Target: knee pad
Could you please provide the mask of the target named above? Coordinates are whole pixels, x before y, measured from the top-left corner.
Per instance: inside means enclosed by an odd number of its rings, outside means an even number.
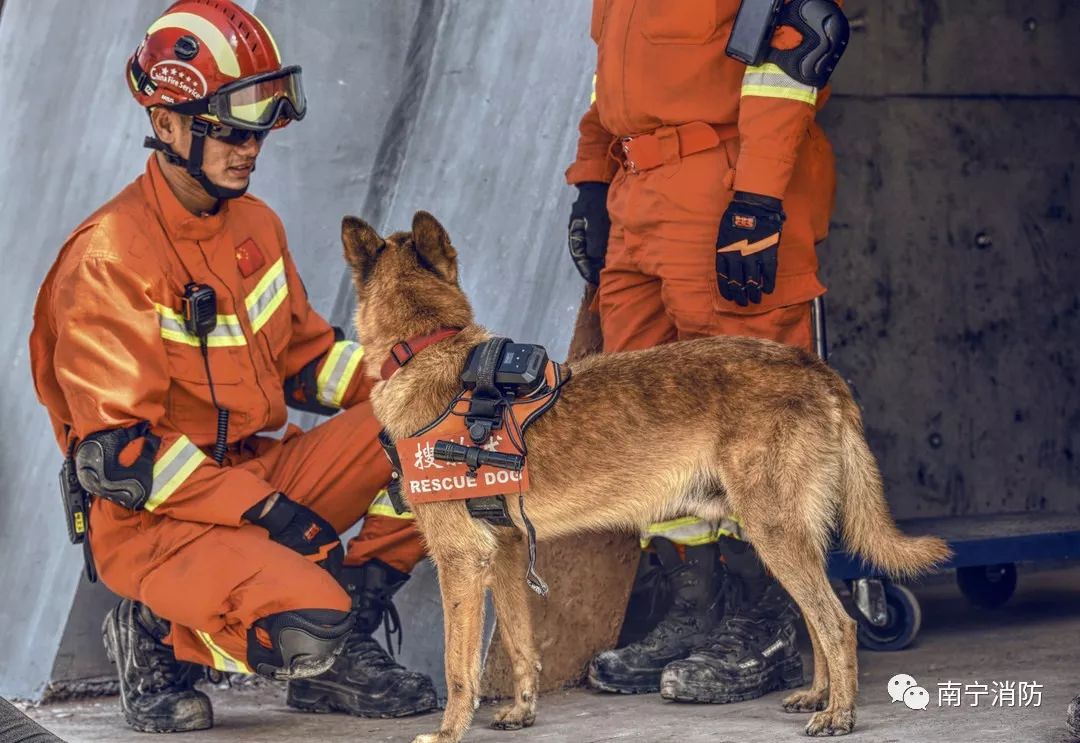
[[[248,664],[258,674],[281,680],[306,678],[318,675],[328,670],[343,647],[353,624],[352,613],[328,609],[300,609],[272,614],[255,621],[248,632]]]

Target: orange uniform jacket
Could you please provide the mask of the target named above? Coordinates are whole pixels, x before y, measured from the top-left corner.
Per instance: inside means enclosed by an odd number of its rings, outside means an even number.
[[[284,229],[274,211],[251,195],[225,202],[216,215],[194,216],[181,205],[165,181],[155,155],[150,157],[146,172],[77,228],[67,241],[39,291],[29,345],[37,396],[48,409],[60,447],[66,449],[69,434],[80,439],[93,432],[147,422],[162,442],[156,456],[152,494],[142,515],[96,500],[92,520],[106,532],[123,520],[162,516],[204,524],[239,525],[243,512],[275,490],[250,470],[218,465],[206,454],[215,442],[217,417],[198,340],[186,332],[180,312],[185,285],[192,281],[212,286],[217,296],[217,327],[208,339],[208,357],[218,404],[230,411],[229,440],[232,444],[261,431],[280,429],[287,421],[283,382],[314,363],[319,403],[345,408],[366,399],[370,386],[359,369],[363,350],[357,343],[336,340],[333,328],[311,308],[287,247]]]
[[[800,147],[814,117],[815,109],[822,106],[828,93],[797,82],[770,63],[751,68],[725,55],[725,47],[741,0],[593,0],[590,34],[598,47],[594,101],[581,121],[576,160],[565,173],[570,184],[588,181],[610,182],[620,164],[608,155],[618,137],[648,133],[660,127],[702,121],[720,127],[722,138],[739,137],[739,149],[733,189],[783,198]],[[798,32],[783,26],[772,37],[775,48],[793,48],[800,41]]]

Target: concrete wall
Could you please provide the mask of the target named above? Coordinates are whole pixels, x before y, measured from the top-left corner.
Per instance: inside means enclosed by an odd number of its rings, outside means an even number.
[[[1080,4],[1055,0],[1012,1],[850,0],[846,8],[859,27],[836,77],[834,98],[820,117],[834,142],[839,168],[837,209],[821,261],[828,294],[833,363],[853,381],[862,401],[872,447],[880,460],[894,512],[903,517],[1037,510],[1076,511],[1080,506],[1080,361],[1080,301],[1075,283],[1080,275],[1079,193],[1074,186],[1080,146],[1080,46]]]
[[[832,235],[821,256],[829,294],[834,363],[856,383],[873,445],[882,462],[894,511],[903,516],[1026,509],[1077,509],[1080,439],[1075,338],[1080,337],[1076,208],[1077,81],[1080,5],[1064,1],[848,0],[858,28],[823,119],[839,155],[840,185]],[[554,357],[565,353],[581,284],[563,251],[570,192],[561,181],[587,97],[595,53],[587,37],[588,5],[584,0],[363,0],[324,0],[303,5],[285,0],[245,0],[274,30],[287,58],[303,63],[311,106],[308,118],[269,139],[252,189],[281,213],[313,303],[334,322],[348,326],[353,297],[340,263],[339,217],[357,213],[385,231],[407,227],[416,208],[429,210],[445,223],[461,253],[463,280],[482,322],[506,334],[547,344]],[[0,666],[0,696],[35,696],[55,668],[95,667],[58,652],[62,636],[93,638],[102,596],[78,600],[83,609],[69,620],[78,581],[80,552],[67,546],[54,491],[57,451],[29,386],[25,344],[35,290],[68,230],[142,169],[146,123],[123,85],[122,64],[165,1],[6,0],[0,22],[0,259],[13,277],[5,298],[12,320],[0,327],[5,395],[0,403],[0,596],[0,625],[11,639]],[[407,662],[438,672],[441,629],[432,574],[425,567],[403,592]]]

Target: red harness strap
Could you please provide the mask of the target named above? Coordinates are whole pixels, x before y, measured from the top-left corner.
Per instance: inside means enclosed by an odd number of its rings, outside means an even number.
[[[429,346],[433,345],[460,332],[461,328],[442,328],[432,333],[398,342],[390,349],[390,354],[381,366],[380,375],[382,380],[387,380],[398,370],[403,367],[417,354]]]

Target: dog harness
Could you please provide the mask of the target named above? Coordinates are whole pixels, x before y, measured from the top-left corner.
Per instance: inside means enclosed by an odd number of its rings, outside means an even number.
[[[527,452],[524,435],[528,428],[555,404],[570,376],[570,367],[548,360],[542,378],[531,392],[518,396],[496,382],[497,368],[510,339],[496,337],[481,344],[472,353],[478,357],[475,382],[471,389],[463,389],[435,419],[408,437],[394,442],[384,428],[378,436],[392,467],[392,479],[388,487],[388,497],[399,515],[408,510],[402,487],[413,504],[464,499],[469,515],[500,527],[515,527],[507,509],[506,495],[518,494],[519,510],[529,541],[529,587],[544,596],[548,588],[535,572],[535,529],[525,513],[524,494],[528,487]],[[406,364],[425,343],[405,342],[413,353],[392,355],[396,369],[385,368],[392,373]],[[449,337],[450,333],[439,333],[424,338]]]

